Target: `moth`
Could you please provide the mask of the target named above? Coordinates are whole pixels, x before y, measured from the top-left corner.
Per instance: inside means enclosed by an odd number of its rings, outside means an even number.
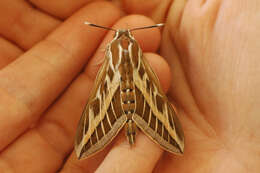
[[[105,55],[105,59],[102,66],[97,75],[93,90],[85,107],[78,125],[75,142],[75,149],[78,159],[86,158],[96,153],[101,150],[110,143],[123,127],[125,127],[126,135],[130,145],[134,145],[135,140],[137,126],[142,131],[156,143],[160,145],[166,151],[177,154],[183,154],[184,148],[184,135],[179,121],[176,115],[176,111],[169,102],[166,96],[163,92],[158,79],[148,63],[143,57],[142,51],[139,45],[131,33],[132,31],[157,27],[164,25],[158,24],[139,28],[127,29],[115,29],[97,25],[86,22],[87,25],[115,31],[114,39],[108,44]]]

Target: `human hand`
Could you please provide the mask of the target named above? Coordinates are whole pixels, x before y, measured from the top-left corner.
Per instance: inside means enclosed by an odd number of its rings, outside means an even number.
[[[62,162],[71,152],[76,125],[89,93],[95,74],[102,61],[102,53],[99,49],[88,63],[83,74],[78,76],[80,70],[94,52],[95,48],[98,46],[105,31],[93,29],[87,29],[81,24],[86,20],[109,26],[120,18],[119,11],[110,6],[99,7],[101,5],[84,8],[77,14],[63,24],[43,41],[33,48],[29,49],[57,26],[60,22],[52,18],[48,20],[44,18],[39,28],[31,27],[38,34],[31,34],[32,38],[24,37],[25,34],[8,32],[9,27],[2,28],[1,33],[27,51],[18,60],[4,68],[0,73],[1,103],[0,114],[6,116],[1,116],[0,132],[1,146],[2,150],[0,168],[4,171],[9,169],[18,172],[22,170],[29,172],[52,172],[62,167]],[[194,90],[187,90],[195,82],[187,84],[184,77],[182,70],[191,75],[195,71],[189,71],[194,64],[187,66],[187,62],[198,60],[197,55],[187,47],[196,35],[185,37],[188,32],[178,28],[174,22],[177,20],[172,20],[173,24],[169,22],[172,41],[168,39],[166,34],[162,44],[162,53],[174,68],[171,69],[173,73],[173,86],[171,90],[171,94],[179,105],[180,118],[184,127],[186,138],[186,149],[184,157],[180,157],[164,154],[154,172],[172,172],[173,170],[181,172],[202,172],[223,171],[219,169],[224,167],[221,161],[225,158],[230,159],[233,153],[219,147],[227,136],[215,137],[218,131],[214,128],[216,124],[209,123],[202,118],[205,114],[206,119],[211,116],[201,111],[197,105],[199,98],[193,99]],[[111,145],[102,152],[84,161],[77,161],[74,153],[70,156],[61,172],[93,172],[96,168],[98,172],[116,172],[151,172],[161,155],[163,151],[140,132],[137,137],[136,147],[130,150],[129,146],[122,135]],[[159,43],[160,37],[157,30],[151,30],[134,34],[144,51],[155,51]],[[170,75],[166,63],[156,54],[147,54],[148,59],[158,75],[165,90],[168,88]],[[148,25],[152,23],[148,19],[131,17],[119,21],[116,27]],[[15,52],[18,56],[22,51],[5,42],[9,49],[5,56],[10,54],[11,59],[16,56],[10,52]],[[178,57],[172,49],[166,46],[174,46],[179,51],[183,51]],[[111,38],[111,34],[101,45],[101,50]],[[33,128],[25,131],[32,123],[40,119]],[[183,58],[186,68],[180,66],[179,60]],[[63,10],[49,10],[51,14]],[[216,116],[223,119],[224,125],[227,123],[225,117]],[[168,14],[173,14],[172,19],[178,14],[173,11]],[[237,170],[243,171],[242,166],[238,164]],[[200,79],[204,74],[199,74],[195,79]],[[205,65],[220,65],[211,62]],[[200,48],[201,44],[191,43]],[[189,28],[186,23],[183,28]],[[200,37],[194,40],[200,42]],[[63,90],[63,95],[57,98]],[[197,93],[198,97],[204,92]],[[195,29],[200,32],[201,27]],[[206,90],[204,84],[202,91]],[[204,19],[202,23],[209,21]],[[199,61],[194,65],[200,65]],[[188,56],[184,52],[189,52]],[[225,109],[229,110],[225,104]],[[213,104],[207,109],[212,108]],[[44,7],[45,11],[49,9]],[[231,144],[232,140],[227,142]],[[243,151],[247,152],[244,147]],[[111,16],[105,15],[109,13]],[[65,89],[69,84],[69,88]]]
[[[54,172],[60,169],[61,172],[94,172],[97,168],[97,172],[112,172],[108,169],[126,169],[133,172],[140,171],[152,171],[151,164],[160,157],[161,150],[141,133],[137,139],[136,147],[130,151],[129,146],[122,135],[102,152],[88,159],[81,161],[77,160],[73,151],[73,146],[76,126],[90,91],[98,69],[102,63],[105,45],[112,39],[112,32],[108,33],[104,41],[102,41],[106,31],[84,25],[84,21],[88,21],[106,26],[110,26],[121,17],[120,11],[109,3],[101,2],[89,4],[64,22],[30,7],[23,1],[1,1],[1,14],[7,17],[0,20],[0,31],[3,36],[1,45],[2,51],[1,59],[0,84],[0,147],[1,151],[0,160],[0,172],[25,172],[42,173]],[[155,52],[158,48],[160,40],[160,33],[158,29],[153,29],[148,31],[136,31],[134,35],[145,52]],[[146,57],[159,76],[165,90],[169,87],[170,70],[166,63],[160,56],[153,53],[145,53]],[[155,24],[149,19],[141,16],[129,16],[118,21],[115,26],[119,28],[132,27]],[[143,163],[148,156],[153,159],[145,164]],[[122,159],[126,161],[131,160],[126,164],[122,164]],[[106,168],[112,161],[114,166]],[[138,164],[133,165],[134,161]],[[63,162],[68,158],[65,164]],[[108,149],[113,146],[112,150]],[[142,150],[145,148],[150,150]]]
[[[172,73],[172,83],[170,91],[170,95],[175,101],[179,107],[179,116],[184,128],[186,142],[185,149],[185,153],[183,157],[178,157],[165,153],[159,162],[154,172],[162,172],[166,173],[179,172],[190,172],[194,173],[209,172],[224,172],[231,173],[260,172],[259,160],[260,118],[260,62],[259,58],[260,54],[260,19],[259,17],[260,5],[259,1],[191,1],[175,0],[169,9],[168,15],[161,45],[161,55],[166,58],[170,65]]]

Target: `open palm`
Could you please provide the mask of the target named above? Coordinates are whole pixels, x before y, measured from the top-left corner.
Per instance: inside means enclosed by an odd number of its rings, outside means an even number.
[[[170,9],[167,21],[168,25],[164,32],[161,53],[167,59],[170,64],[173,75],[170,94],[180,108],[180,117],[183,123],[184,129],[186,136],[186,150],[183,158],[172,156],[165,154],[157,168],[157,172],[190,172],[194,173],[207,172],[225,172],[229,173],[248,172],[260,172],[259,160],[260,102],[260,62],[259,58],[260,52],[260,27],[259,18],[260,2],[230,1],[202,1],[199,3],[195,1],[189,1],[186,3],[175,0]],[[177,7],[185,9],[181,15],[178,11],[180,11]]]
[[[226,1],[210,0],[206,1],[194,0],[187,1],[175,0],[171,3],[167,0],[163,0],[158,6],[154,5],[157,1],[142,2],[125,0],[120,3],[116,1],[120,7],[125,6],[130,8],[123,8],[129,13],[142,13],[151,17],[156,21],[162,21],[167,16],[166,25],[163,31],[160,52],[161,56],[154,53],[159,47],[161,38],[159,30],[155,29],[143,31],[137,31],[133,34],[145,52],[145,56],[157,74],[165,91],[170,91],[169,96],[178,107],[180,119],[184,128],[186,143],[184,157],[172,155],[164,152],[141,132],[137,136],[135,148],[130,148],[123,134],[119,135],[105,150],[90,158],[82,161],[77,160],[73,151],[73,144],[76,126],[93,84],[97,71],[102,63],[105,45],[112,39],[113,33],[83,25],[84,21],[121,28],[152,25],[154,23],[147,17],[133,15],[121,18],[122,14],[120,10],[108,2],[101,2],[89,3],[84,0],[74,1],[54,1],[30,0],[34,7],[26,1],[14,1],[2,0],[0,4],[0,31],[1,35],[0,48],[0,172],[28,172],[46,173],[58,171],[65,172],[122,172],[137,173],[162,172],[166,173],[179,172],[260,172],[260,167],[258,163],[260,151],[259,147],[260,113],[260,68],[259,51],[260,35],[259,16],[260,4],[257,0],[248,2],[234,0]],[[149,8],[153,8],[153,13],[148,13]],[[140,5],[144,8],[138,8],[134,6]],[[169,67],[165,61],[162,56],[168,61]]]

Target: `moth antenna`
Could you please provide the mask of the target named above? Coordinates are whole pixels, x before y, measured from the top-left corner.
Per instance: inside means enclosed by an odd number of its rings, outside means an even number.
[[[117,31],[116,29],[111,28],[107,27],[94,24],[91,23],[86,21],[85,23],[84,21],[84,24],[94,27],[96,27],[108,30]]]
[[[143,29],[147,29],[151,28],[160,27],[164,26],[164,23],[161,23],[157,24],[149,26],[142,27],[134,28],[130,29],[130,31],[139,30]]]

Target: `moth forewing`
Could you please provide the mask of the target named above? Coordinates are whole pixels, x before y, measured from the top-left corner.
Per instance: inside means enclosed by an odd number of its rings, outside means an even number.
[[[161,24],[128,30],[120,30],[110,29],[115,31],[115,37],[108,46],[105,57],[105,60],[97,76],[93,91],[85,107],[81,118],[79,122],[75,143],[76,154],[79,159],[88,157],[103,149],[118,133],[125,124],[127,138],[130,144],[135,143],[136,125],[147,135],[157,143],[164,149],[170,152],[178,154],[182,154],[184,149],[184,136],[175,112],[161,88],[157,77],[147,62],[143,58],[141,49],[137,42],[131,34],[131,30],[151,28],[161,26]],[[92,26],[108,29],[109,28],[87,23]]]
[[[117,134],[123,126],[126,121],[126,116],[121,116],[115,123],[110,111],[106,112],[111,108],[112,99],[114,94],[119,92],[119,87],[120,77],[116,73],[112,81],[108,77],[109,59],[110,53],[107,49],[104,62],[99,71],[97,76],[93,87],[92,92],[84,109],[81,119],[80,119],[76,135],[75,144],[75,149],[78,159],[86,158],[90,156],[103,149]],[[106,85],[112,86],[109,89]],[[113,121],[113,127],[111,124]],[[121,103],[117,103],[118,105]],[[99,138],[104,137],[101,139]]]
[[[141,112],[137,112],[133,115],[133,119],[137,125],[140,129],[157,143],[164,149],[170,152],[178,154],[182,154],[184,150],[184,135],[181,126],[174,110],[168,100],[166,96],[163,92],[158,79],[156,75],[153,71],[150,66],[142,56],[141,50],[139,46],[139,58],[140,60],[138,66],[134,71],[134,82],[137,89],[135,90],[140,90],[140,95],[137,100],[137,102],[144,102],[145,106],[145,111]],[[144,105],[136,103],[139,107]],[[137,110],[142,109],[137,107]],[[150,113],[144,113],[148,111]]]

